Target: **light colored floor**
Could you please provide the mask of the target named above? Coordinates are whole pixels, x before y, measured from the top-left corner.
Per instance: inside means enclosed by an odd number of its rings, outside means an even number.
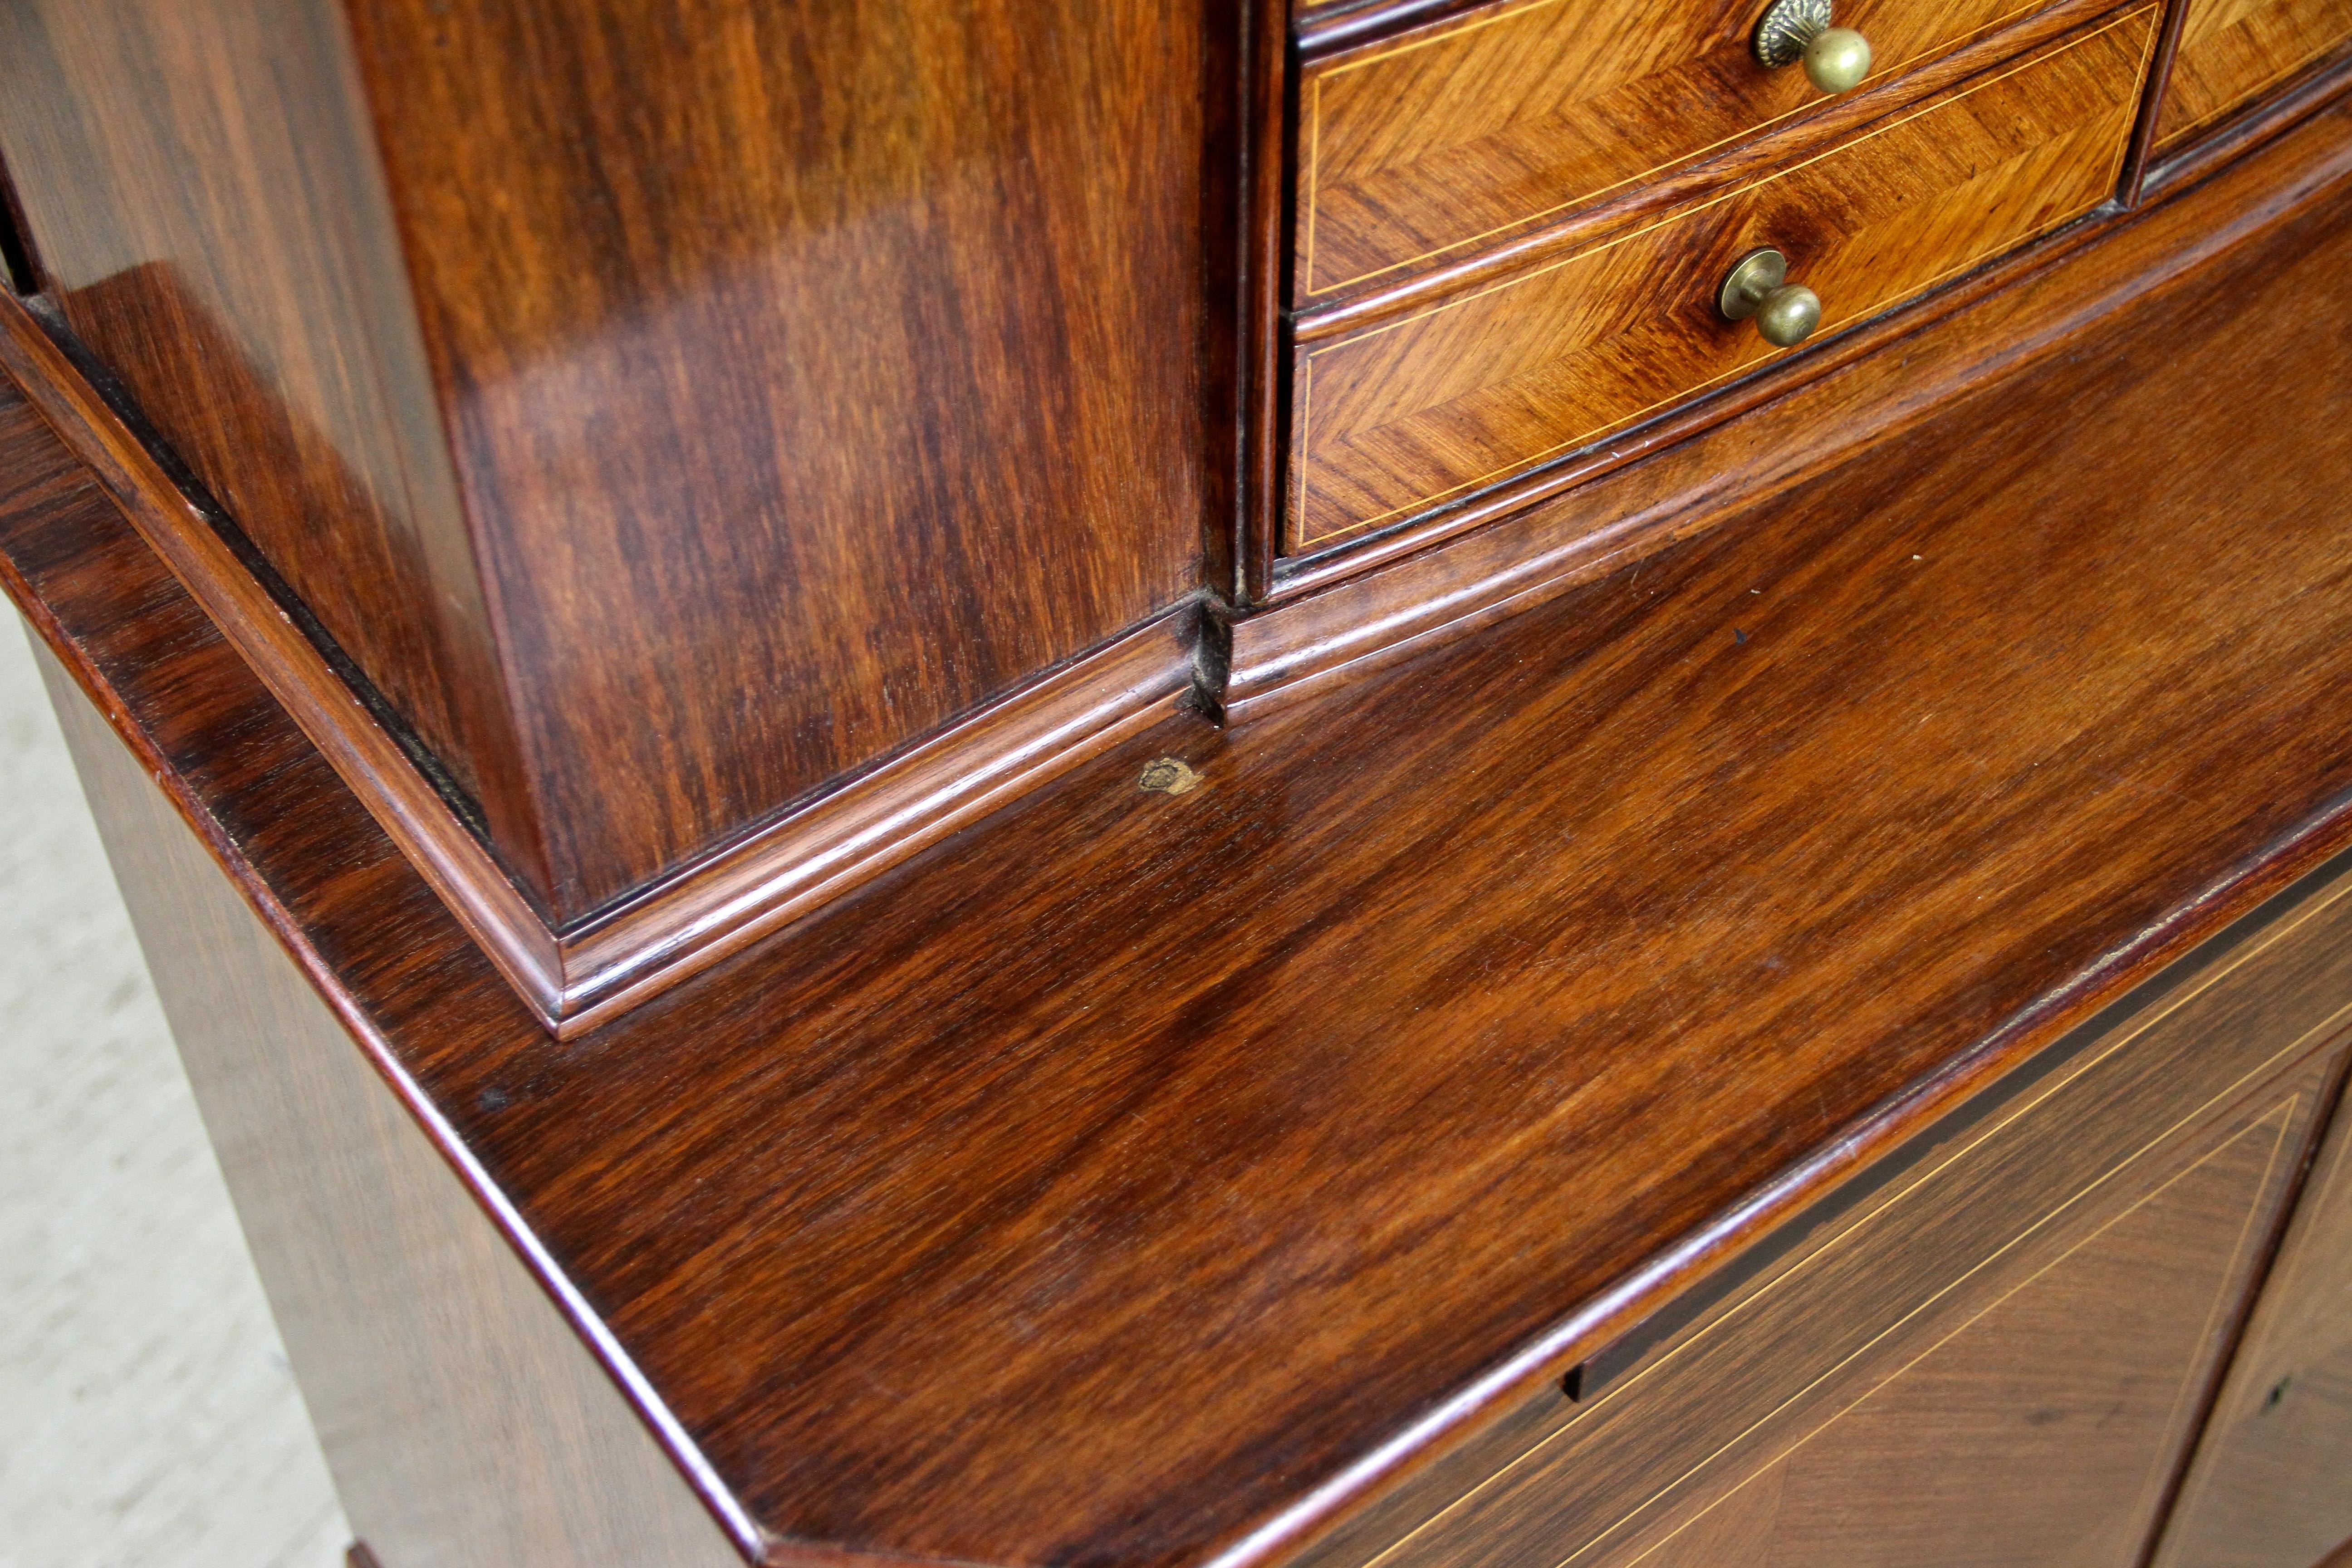
[[[0,1568],[334,1568],[350,1539],[219,1174],[16,617],[0,609]]]

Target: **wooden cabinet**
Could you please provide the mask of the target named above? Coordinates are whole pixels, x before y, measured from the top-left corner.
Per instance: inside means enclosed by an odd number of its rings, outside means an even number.
[[[2312,1568],[2349,1533],[2352,1138],[2341,1103],[2352,1025],[2352,74],[2334,0],[2231,12],[2210,0],[1852,1],[1879,69],[1827,99],[1746,54],[1761,9],[1447,1],[435,1],[0,0],[0,582],[33,626],[341,1490],[381,1568],[1804,1568],[1895,1564]],[[1720,310],[1724,275],[1767,245],[1822,307],[1812,335],[1777,350]]]

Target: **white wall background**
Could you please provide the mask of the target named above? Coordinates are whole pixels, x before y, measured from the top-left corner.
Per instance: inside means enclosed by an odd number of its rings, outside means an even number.
[[[0,1568],[339,1568],[349,1536],[203,1128],[16,616],[2,609],[0,699]]]

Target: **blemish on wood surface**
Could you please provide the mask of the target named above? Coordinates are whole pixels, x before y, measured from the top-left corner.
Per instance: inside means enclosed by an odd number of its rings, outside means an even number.
[[[1171,795],[1181,795],[1198,787],[1202,782],[1202,776],[1181,760],[1172,757],[1160,757],[1146,766],[1139,779],[1139,786],[1142,791],[1165,793]]]

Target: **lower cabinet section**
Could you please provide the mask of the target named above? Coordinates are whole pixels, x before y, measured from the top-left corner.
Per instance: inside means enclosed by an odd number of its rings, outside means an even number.
[[[1651,1346],[1589,1363],[1580,1404],[1563,1398],[1542,1436],[1524,1410],[1496,1428],[1520,1434],[1518,1454],[1452,1499],[1390,1500],[1381,1540],[1328,1540],[1311,1559],[1413,1568],[2135,1568],[2182,1492],[2163,1568],[2309,1568],[2352,1530],[2342,1458],[2352,1448],[2352,1155],[2338,1134],[2283,1250],[2279,1241],[2339,1084],[2352,981],[2352,898],[2341,879],[2310,897],[2119,1024],[2053,1051],[1781,1237],[1748,1281]],[[2243,1331],[2247,1341],[2184,1492],[2179,1479]]]

